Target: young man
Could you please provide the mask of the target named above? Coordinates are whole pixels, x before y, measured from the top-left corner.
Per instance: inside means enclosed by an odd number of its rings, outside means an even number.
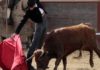
[[[40,48],[41,48],[42,44],[43,44],[43,40],[46,32],[46,13],[44,9],[40,3],[39,0],[38,1],[34,0],[28,0],[28,8],[22,20],[17,28],[15,32],[15,34],[19,34],[22,28],[28,19],[30,19],[36,23],[36,28],[35,32],[34,39],[32,42],[31,48],[30,46],[27,56],[28,59],[31,55],[32,55],[35,50],[35,49]],[[27,62],[29,70],[34,70],[34,69],[31,65],[32,59],[28,60]]]

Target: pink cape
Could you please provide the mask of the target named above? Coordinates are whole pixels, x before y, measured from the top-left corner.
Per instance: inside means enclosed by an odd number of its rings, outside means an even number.
[[[26,62],[26,59],[23,52],[22,48],[21,39],[20,41],[20,36],[18,35],[13,35],[15,36],[6,39],[1,42],[0,43],[0,67],[4,68],[2,69],[5,70],[28,70]]]

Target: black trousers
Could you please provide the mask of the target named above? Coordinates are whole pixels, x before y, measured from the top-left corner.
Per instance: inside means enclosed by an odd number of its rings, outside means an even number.
[[[40,49],[42,47],[46,33],[46,26],[47,28],[46,19],[46,15],[43,19],[43,23],[38,23],[36,24],[35,35],[34,35],[31,47],[29,49],[27,56],[27,58],[31,57],[33,53],[35,50],[36,49]],[[31,70],[32,66],[31,67],[32,59],[28,60],[27,62],[29,70]]]

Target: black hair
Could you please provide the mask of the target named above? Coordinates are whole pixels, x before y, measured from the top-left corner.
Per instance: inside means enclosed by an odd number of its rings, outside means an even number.
[[[29,8],[30,7],[31,7],[35,5],[36,1],[37,0],[28,0],[27,4]]]

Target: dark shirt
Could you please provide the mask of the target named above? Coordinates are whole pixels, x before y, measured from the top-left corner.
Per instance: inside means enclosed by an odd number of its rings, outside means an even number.
[[[36,7],[32,10],[27,10],[26,13],[21,21],[18,26],[15,32],[17,34],[19,34],[22,28],[26,22],[29,18],[33,21],[39,24],[43,22],[42,16],[41,12],[40,12],[38,7]]]

